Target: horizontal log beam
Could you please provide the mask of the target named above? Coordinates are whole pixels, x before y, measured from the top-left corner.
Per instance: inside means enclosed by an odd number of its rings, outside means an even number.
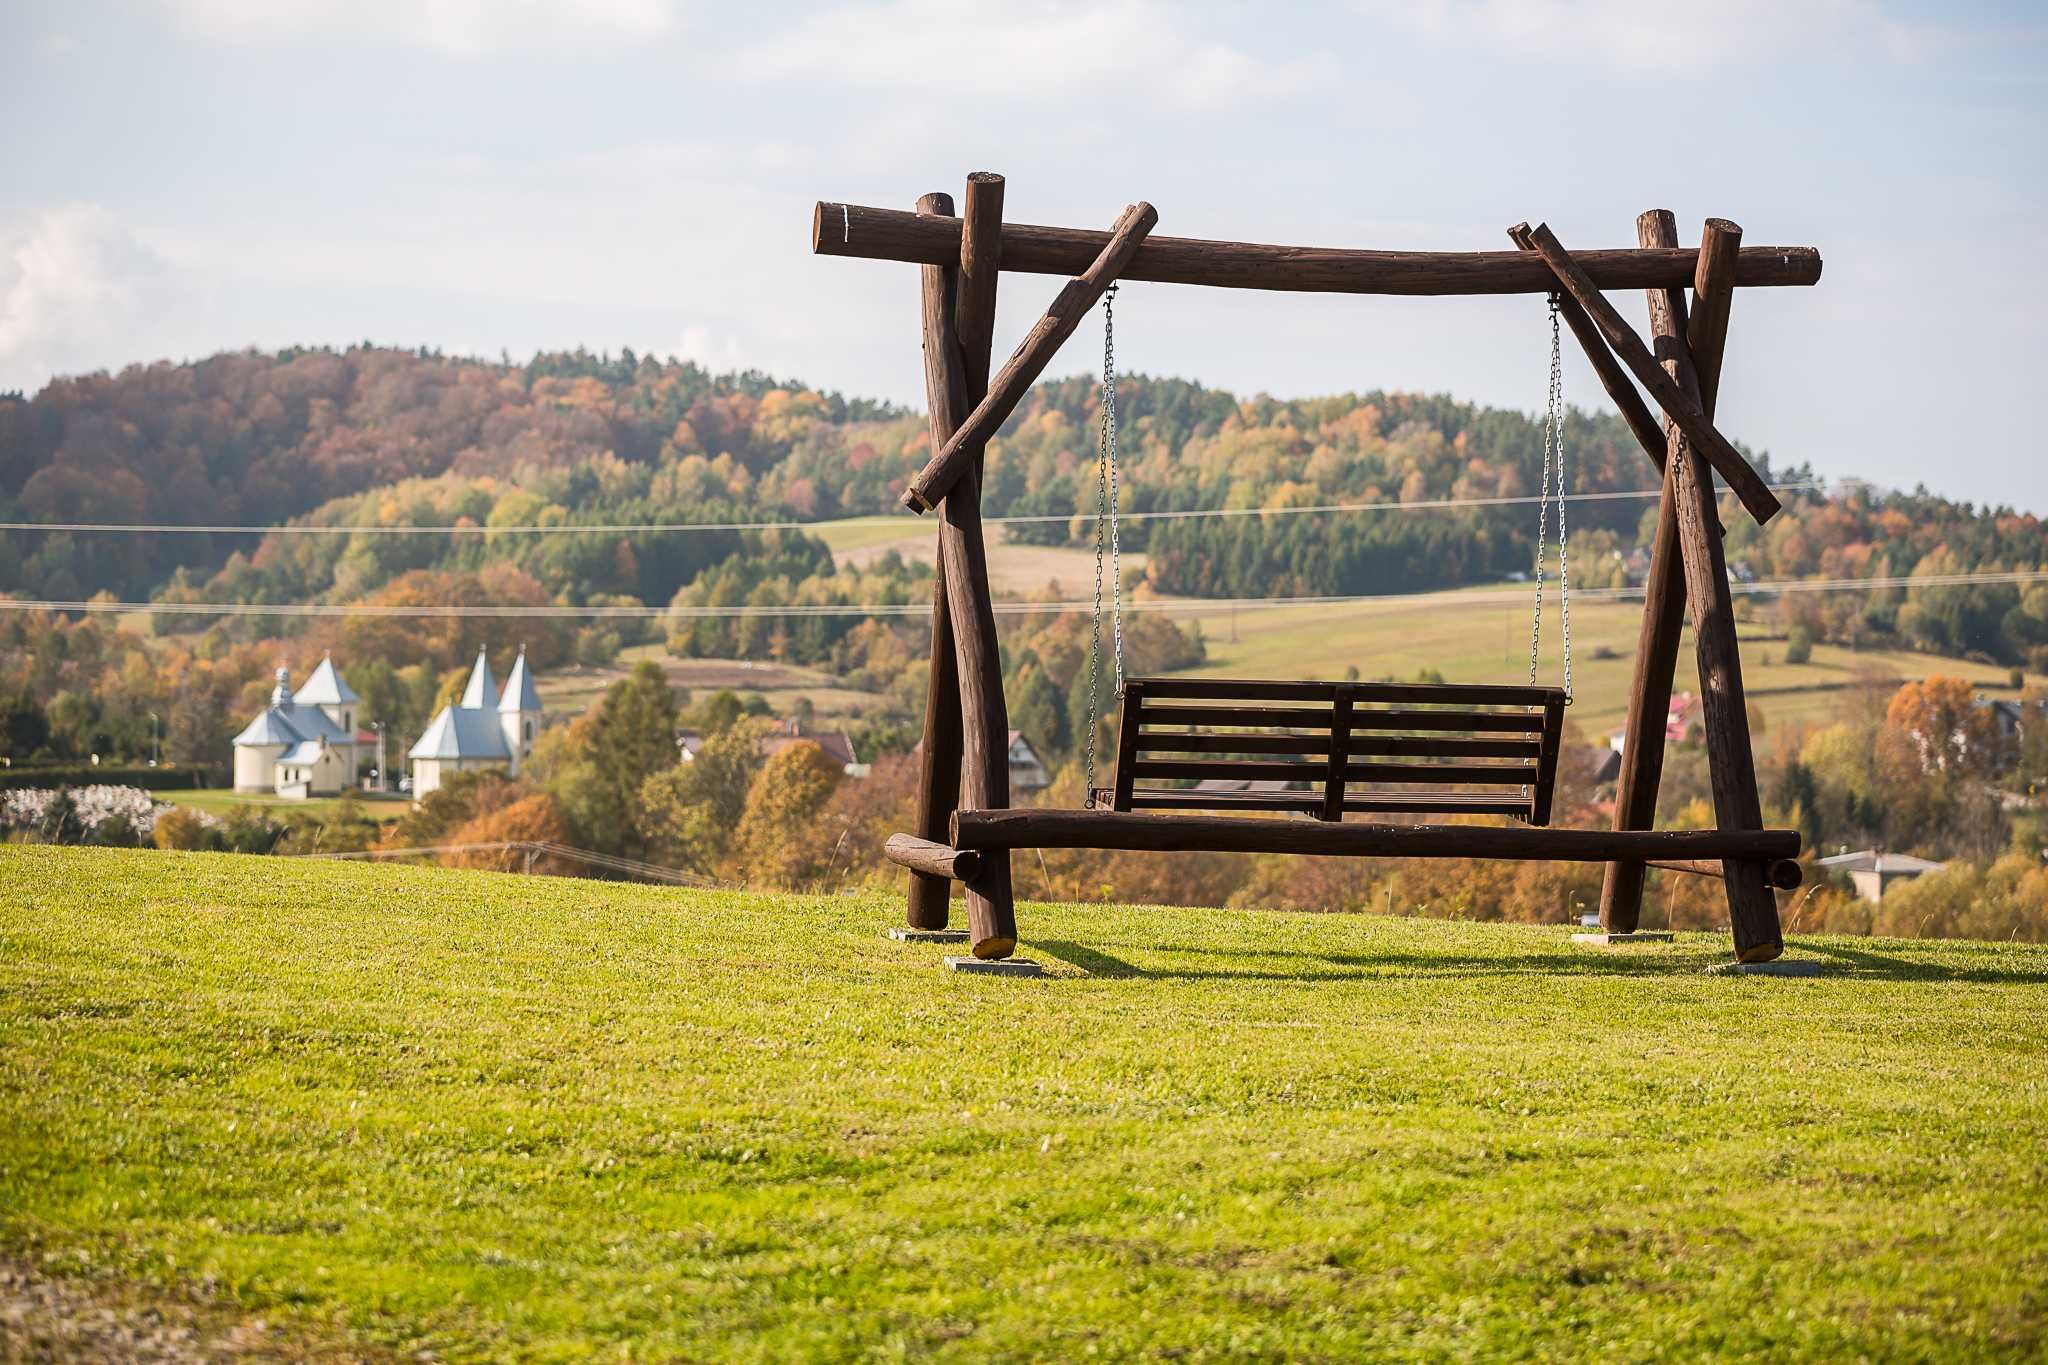
[[[974,409],[908,486],[900,499],[907,508],[920,514],[939,503],[1002,425],[1094,304],[1117,282],[1121,271],[1158,220],[1152,205],[1142,202],[1127,207],[1112,229],[1109,240],[1084,273],[1070,280],[1019,344]]]
[[[1720,860],[1704,859],[1665,859],[1648,861],[1644,866],[1717,879],[1724,877],[1724,865]],[[1774,859],[1765,865],[1766,880],[1779,890],[1795,890],[1803,883],[1803,869],[1795,859]]]
[[[893,863],[914,871],[952,880],[968,881],[979,873],[982,862],[981,852],[974,850],[960,850],[912,835],[899,833],[889,836],[884,847],[885,856]]]
[[[1528,239],[1564,291],[1584,309],[1617,357],[1646,389],[1691,443],[1726,480],[1730,488],[1759,524],[1767,523],[1782,506],[1758,473],[1715,427],[1698,402],[1663,367],[1645,343],[1608,302],[1581,262],[1564,248],[1545,223],[1529,231]]]
[[[1151,236],[1122,271],[1122,279],[1259,290],[1420,296],[1549,293],[1556,283],[1540,260],[1521,252],[1412,252],[1318,248]],[[821,200],[815,207],[812,234],[813,254],[925,264],[952,264],[960,259],[961,220]],[[1082,271],[1109,241],[1105,232],[1021,224],[1004,224],[1002,270],[1069,276]],[[1635,248],[1582,251],[1577,257],[1600,289],[1679,288],[1692,283],[1698,252],[1689,248],[1648,250]],[[1823,259],[1814,247],[1744,247],[1738,260],[1736,282],[1741,287],[1811,286],[1820,280]]]
[[[1640,831],[1549,829],[1510,826],[1346,824],[1279,819],[1244,819],[1225,816],[1169,816],[1119,812],[1011,808],[957,812],[952,823],[952,843],[959,848],[1083,848],[1152,851],[1264,852],[1376,857],[1459,857],[1538,861],[1608,862],[1617,860],[1702,859],[1772,860],[1797,856],[1800,839],[1797,830],[1736,830]]]

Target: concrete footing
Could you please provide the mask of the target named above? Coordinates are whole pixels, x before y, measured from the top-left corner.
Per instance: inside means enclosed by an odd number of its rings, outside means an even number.
[[[1627,933],[1612,933],[1597,931],[1572,934],[1572,943],[1591,946],[1616,946],[1637,943],[1670,942],[1674,939],[1674,933],[1667,931],[1639,931]]]
[[[889,930],[889,937],[902,942],[923,943],[962,943],[968,940],[968,931],[961,929],[920,929],[897,925]]]
[[[943,960],[948,969],[958,973],[1018,977],[1040,977],[1044,975],[1043,967],[1034,960],[1019,958],[989,960],[947,954]]]

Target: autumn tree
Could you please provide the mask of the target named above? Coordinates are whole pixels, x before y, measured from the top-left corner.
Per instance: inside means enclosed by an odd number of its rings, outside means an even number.
[[[1895,693],[1886,711],[1887,724],[1905,734],[1917,752],[1922,770],[1930,773],[1986,775],[1995,769],[2002,756],[1997,720],[1989,707],[1978,705],[1967,680],[1939,675],[1906,684]]]
[[[702,745],[691,762],[674,764],[651,775],[642,786],[638,802],[640,831],[653,857],[674,864],[712,871],[722,864],[744,813],[751,785],[763,764],[757,723],[731,723],[718,730]]]
[[[795,742],[769,758],[751,784],[733,846],[738,873],[750,884],[794,889],[814,883],[824,871],[836,843],[836,836],[818,827],[815,819],[845,776],[842,767],[813,742]]]

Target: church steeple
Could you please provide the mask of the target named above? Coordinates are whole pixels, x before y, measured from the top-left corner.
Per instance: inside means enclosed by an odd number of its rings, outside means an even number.
[[[522,644],[498,704],[499,720],[512,760],[511,772],[515,775],[531,751],[540,722],[541,708],[524,649]]]
[[[460,704],[462,708],[482,710],[491,708],[497,689],[488,663],[486,651],[481,647]]]

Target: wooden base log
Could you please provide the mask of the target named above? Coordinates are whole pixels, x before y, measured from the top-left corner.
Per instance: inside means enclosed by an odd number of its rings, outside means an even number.
[[[1082,319],[1116,280],[1121,269],[1158,219],[1152,206],[1143,202],[1128,207],[1117,223],[1107,245],[1085,273],[1069,281],[988,386],[988,392],[909,485],[900,499],[908,509],[922,513],[944,496],[1012,412]]]
[[[1767,861],[1796,857],[1801,839],[1796,830],[1613,831],[1476,825],[1390,825],[1226,816],[1163,815],[1101,811],[1015,808],[1004,810],[961,810],[953,819],[952,846],[961,849],[1070,848],[1157,851],[1260,852],[1369,857],[1458,857],[1526,861],[1739,860],[1759,868]]]
[[[960,850],[912,835],[899,833],[889,837],[885,844],[884,854],[892,863],[943,880],[970,881],[980,872],[983,854],[976,850]]]
[[[1341,249],[1151,236],[1120,274],[1126,280],[1278,291],[1430,296],[1553,292],[1556,281],[1538,259],[1516,252],[1424,252]],[[813,209],[812,248],[816,255],[950,265],[961,259],[963,228],[961,220],[926,218],[896,210],[820,200]],[[1003,270],[1070,277],[1083,271],[1110,240],[1105,231],[1021,224],[1005,224]],[[1604,290],[1683,286],[1694,279],[1697,255],[1693,250],[1606,249],[1574,253],[1597,287]],[[1742,250],[1735,283],[1742,287],[1812,286],[1820,280],[1823,262],[1815,248],[1760,246]]]
[[[1724,878],[1724,864],[1718,860],[1681,860],[1665,859],[1635,865],[1719,879]],[[1779,890],[1796,890],[1803,882],[1803,869],[1795,859],[1776,859],[1765,864],[1765,880]]]
[[[1670,453],[1681,562],[1693,625],[1716,824],[1724,832],[1755,831],[1763,826],[1736,631],[1721,539],[1717,531],[1713,472],[1686,440],[1673,446]],[[1775,896],[1766,881],[1762,863],[1728,858],[1724,879],[1737,958],[1743,962],[1766,962],[1783,954],[1783,943]],[[1696,403],[1702,395],[1686,338],[1685,301],[1677,290],[1651,292],[1652,321],[1662,357],[1671,363],[1673,380]],[[1741,229],[1723,220],[1708,220],[1701,250],[1699,294],[1711,298],[1728,291]],[[1675,226],[1668,213],[1650,213],[1639,220],[1639,233],[1646,244],[1675,241]]]

